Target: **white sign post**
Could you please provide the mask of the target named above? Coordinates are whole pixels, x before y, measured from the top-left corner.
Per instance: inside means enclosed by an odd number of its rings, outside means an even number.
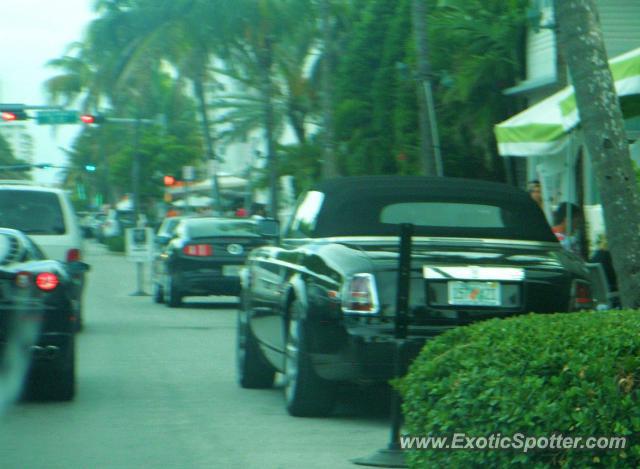
[[[153,242],[154,234],[152,228],[127,228],[125,231],[125,241],[127,260],[137,263],[137,291],[132,294],[134,296],[145,296],[148,294],[144,292],[144,284],[143,269],[144,263],[151,262],[153,255]]]

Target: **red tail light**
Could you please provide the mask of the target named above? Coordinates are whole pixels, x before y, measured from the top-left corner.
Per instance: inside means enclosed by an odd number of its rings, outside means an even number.
[[[574,280],[572,287],[572,296],[571,294],[572,302],[572,310],[577,310],[592,309],[594,306],[594,302],[590,284],[588,282],[581,280]]]
[[[369,314],[376,314],[379,310],[379,306],[376,286],[374,277],[370,274],[363,273],[361,274],[356,274],[347,282],[343,291],[342,306],[342,311],[346,313]]]
[[[66,258],[67,262],[80,261],[81,259],[81,253],[80,249],[74,249],[69,249],[66,254]]]
[[[205,257],[213,255],[213,249],[211,245],[207,244],[195,244],[193,245],[188,245],[183,247],[182,251],[185,255],[189,256],[200,257]]]
[[[44,272],[36,275],[36,284],[41,290],[45,291],[49,291],[53,290],[57,287],[59,283],[59,279],[57,275],[53,273],[48,272]]]

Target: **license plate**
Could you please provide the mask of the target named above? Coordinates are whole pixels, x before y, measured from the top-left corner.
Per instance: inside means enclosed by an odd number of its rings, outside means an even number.
[[[478,282],[448,281],[448,304],[453,305],[480,306],[501,306],[501,290],[499,282]]]
[[[226,266],[223,266],[223,267],[222,271],[224,276],[239,276],[240,272],[240,269],[243,267],[240,265],[230,265]]]

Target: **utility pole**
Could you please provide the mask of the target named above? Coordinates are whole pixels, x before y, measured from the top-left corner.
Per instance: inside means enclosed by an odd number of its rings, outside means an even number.
[[[264,45],[259,52],[260,54],[260,62],[264,76],[264,82],[263,87],[265,138],[267,145],[267,164],[269,172],[270,204],[269,213],[272,218],[278,219],[278,211],[279,207],[278,196],[278,177],[277,158],[274,127],[275,127],[273,104],[273,80],[271,75],[272,55],[272,46],[270,37],[264,39]]]
[[[419,120],[420,136],[420,146],[423,171],[425,175],[435,175],[440,176],[444,175],[436,116],[431,82],[432,72],[428,56],[427,13],[426,0],[412,0],[412,13],[414,36],[416,45],[418,69]]]
[[[200,105],[200,111],[202,128],[206,151],[207,169],[210,175],[212,196],[215,208],[214,212],[219,215],[223,214],[223,210],[217,172],[218,170],[217,157],[214,148],[214,138],[211,134],[211,129],[206,104],[206,96],[203,85],[202,80],[196,79],[193,84],[194,90],[198,98]]]

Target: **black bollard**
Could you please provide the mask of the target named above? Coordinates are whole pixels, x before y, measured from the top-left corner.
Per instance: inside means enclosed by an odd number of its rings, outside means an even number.
[[[396,303],[396,312],[394,326],[394,378],[404,377],[407,368],[406,345],[407,332],[409,320],[409,308],[411,265],[412,237],[414,225],[410,224],[401,224],[399,255],[398,280]],[[400,434],[402,423],[402,399],[398,392],[393,390],[391,400],[391,425],[390,440],[387,447],[379,450],[370,456],[353,460],[353,464],[372,467],[403,468],[407,467],[404,458],[405,454],[400,445]]]

